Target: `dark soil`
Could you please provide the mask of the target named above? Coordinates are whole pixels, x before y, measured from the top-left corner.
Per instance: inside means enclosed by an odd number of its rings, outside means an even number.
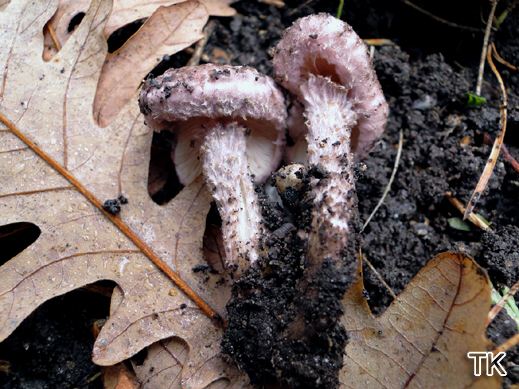
[[[495,287],[510,286],[518,280],[519,224],[519,174],[500,157],[487,191],[482,196],[476,211],[492,223],[493,232],[484,233],[472,225],[465,231],[451,227],[449,219],[462,217],[444,196],[447,191],[464,203],[468,200],[486,161],[491,148],[482,141],[486,132],[494,139],[499,126],[500,93],[495,78],[487,67],[482,91],[488,102],[480,108],[467,108],[467,92],[474,90],[484,28],[481,16],[488,15],[488,1],[459,0],[431,2],[416,0],[415,3],[443,18],[462,25],[474,27],[477,31],[448,26],[420,13],[398,0],[347,0],[343,16],[363,38],[389,38],[399,45],[375,49],[374,63],[391,110],[386,133],[365,162],[366,166],[358,181],[359,215],[365,221],[380,198],[388,182],[394,162],[400,130],[404,137],[402,157],[389,195],[362,235],[363,252],[394,291],[398,293],[427,261],[441,251],[452,249],[469,253],[487,270]],[[53,300],[36,311],[0,348],[0,359],[11,363],[10,374],[0,373],[0,385],[10,388],[95,387],[98,383],[87,384],[85,380],[97,371],[89,359],[93,340],[89,332],[92,321],[106,314],[97,310],[98,300],[89,295],[78,301],[69,296]],[[283,30],[298,17],[320,11],[335,12],[338,1],[311,1],[290,0],[282,10],[252,0],[235,3],[239,15],[229,19],[216,19],[217,28],[208,43],[202,60],[256,66],[261,72],[271,73],[269,50],[278,40]],[[273,239],[268,266],[262,269],[287,297],[294,292],[294,285],[301,276],[299,269],[286,264],[303,262],[303,243],[293,231]],[[253,342],[245,332],[232,343],[247,340],[247,346],[239,353],[256,358],[257,372],[252,378],[259,382],[271,381],[276,375],[267,356],[274,354],[286,359],[279,345],[274,344],[276,328],[259,314],[242,318],[257,327]],[[509,123],[505,143],[513,156],[519,159],[519,74],[498,66],[509,91]],[[514,64],[519,64],[519,6],[507,18],[493,38],[501,55]],[[382,313],[391,301],[389,294],[370,270],[365,268],[365,284],[371,307],[377,313]],[[518,325],[502,313],[488,330],[490,337],[497,345],[514,334]],[[263,290],[263,294],[252,299],[264,316],[279,313],[276,294]],[[507,356],[508,374],[506,385],[519,382],[518,366],[519,359],[517,347]],[[305,221],[288,217],[270,208],[269,224],[274,231],[288,222],[296,225]],[[181,66],[190,56],[183,53],[165,59],[153,72],[158,75],[169,66]],[[162,203],[175,195],[174,177],[166,176],[158,193]],[[247,289],[257,290],[257,278],[241,280]],[[498,8],[498,15],[511,1],[502,0]],[[287,310],[277,324],[282,323],[294,312]],[[301,204],[292,198],[288,203],[294,208]]]
[[[257,188],[267,226],[271,233],[264,243],[268,250],[267,255],[260,260],[260,265],[252,269],[233,284],[233,297],[228,305],[228,323],[222,343],[223,352],[231,356],[241,369],[248,373],[253,384],[266,386],[278,383],[283,387],[300,388],[330,388],[339,386],[337,372],[342,365],[343,352],[347,339],[346,330],[338,323],[343,313],[341,300],[344,293],[355,278],[357,265],[358,240],[353,238],[338,260],[327,258],[316,265],[309,262],[307,255],[308,240],[300,235],[310,231],[311,214],[314,202],[309,179],[319,178],[319,185],[326,185],[326,174],[322,169],[314,168],[306,175],[302,176],[303,188],[296,190],[289,188],[278,195],[270,189]]]
[[[94,340],[92,332],[92,326],[95,320],[105,318],[108,312],[109,304],[109,298],[86,291],[80,290],[54,299],[46,303],[39,308],[24,321],[7,340],[0,344],[0,360],[9,362],[8,373],[0,373],[0,387],[7,389],[44,389],[67,388],[86,388],[99,389],[103,388],[102,382],[99,375],[101,369],[90,361]]]

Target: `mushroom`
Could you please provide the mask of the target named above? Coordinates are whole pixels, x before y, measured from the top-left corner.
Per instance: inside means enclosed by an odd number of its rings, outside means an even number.
[[[298,99],[291,110],[292,117],[289,123],[293,133],[306,134],[307,152],[307,163],[312,167],[318,167],[324,179],[314,182],[314,209],[308,257],[318,262],[327,257],[339,260],[348,243],[348,235],[352,233],[350,223],[354,218],[355,206],[354,159],[353,150],[364,155],[384,130],[388,112],[388,107],[370,60],[366,46],[349,25],[327,14],[322,13],[299,19],[287,30],[276,48],[273,60],[276,79]],[[301,111],[306,119],[304,129],[297,117]]]
[[[291,387],[338,387],[338,371],[342,364],[347,335],[339,320],[343,314],[342,298],[346,290],[357,277],[358,221],[354,173],[355,151],[361,155],[365,154],[384,130],[388,112],[388,108],[364,43],[347,24],[327,14],[318,14],[299,19],[287,30],[276,48],[273,61],[276,78],[296,99],[289,124],[293,136],[298,133],[300,139],[306,138],[306,158],[296,151],[305,148],[296,142],[295,153],[300,155],[296,160],[304,160],[311,178],[312,218],[308,236],[306,263],[302,277],[297,284],[298,294],[293,303],[295,310],[272,357],[273,367],[280,377],[290,376]],[[329,341],[326,351],[316,352],[312,345],[325,343]],[[302,369],[298,366],[307,366],[310,360],[311,368]]]
[[[388,108],[379,83],[373,70],[366,46],[349,25],[340,20],[325,13],[300,18],[287,30],[276,48],[273,61],[276,79],[298,98],[290,110],[288,124],[290,136],[295,143],[288,152],[291,161],[300,163],[307,159],[304,157],[307,130],[301,113],[308,108],[305,103],[304,90],[308,88],[307,82],[312,76],[327,78],[334,84],[344,86],[350,103],[357,116],[356,123],[351,129],[351,148],[359,158],[364,157],[383,132],[388,113]]]
[[[139,103],[147,125],[157,131],[166,130],[175,132],[177,141],[171,154],[180,183],[187,185],[203,173],[207,186],[215,201],[221,217],[227,267],[237,275],[247,268],[258,259],[258,246],[262,231],[261,215],[253,182],[262,183],[278,165],[282,155],[286,117],[286,110],[283,96],[272,79],[249,67],[208,64],[167,70],[163,75],[146,82],[140,95]]]

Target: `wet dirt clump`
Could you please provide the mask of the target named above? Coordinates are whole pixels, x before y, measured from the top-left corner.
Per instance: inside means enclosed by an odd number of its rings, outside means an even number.
[[[260,265],[251,269],[233,285],[232,298],[228,305],[228,323],[222,343],[222,351],[233,358],[239,367],[248,373],[253,383],[260,386],[278,384],[283,387],[302,388],[329,388],[338,386],[338,373],[342,365],[343,352],[347,339],[346,331],[338,321],[344,313],[341,302],[342,296],[355,277],[357,242],[354,236],[339,261],[324,257],[318,264],[311,264],[306,256],[312,211],[314,204],[310,182],[318,176],[325,182],[326,178],[319,169],[311,169],[302,179],[303,185],[300,190],[288,189],[278,194],[269,183],[264,190],[259,187],[260,202],[269,233],[264,245],[267,251],[260,261]]]

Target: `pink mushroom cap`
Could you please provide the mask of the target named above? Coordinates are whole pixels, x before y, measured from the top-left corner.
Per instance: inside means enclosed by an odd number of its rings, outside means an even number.
[[[372,147],[384,130],[388,114],[388,107],[368,53],[366,45],[348,24],[328,14],[321,13],[299,19],[290,27],[286,30],[281,40],[276,47],[273,62],[276,79],[302,102],[301,85],[306,82],[309,74],[318,75],[328,77],[334,82],[344,86],[348,92],[348,97],[352,102],[353,109],[358,117],[357,125],[352,129],[352,147],[354,152],[362,158]],[[296,137],[302,132],[307,132],[298,127],[296,123],[303,123],[292,117],[291,122],[296,125],[289,126],[290,135]],[[292,111],[297,114],[298,109]]]
[[[147,125],[157,131],[168,130],[176,133],[177,143],[172,153],[177,173],[181,182],[186,185],[192,181],[201,173],[200,148],[207,130],[217,123],[226,123],[237,122],[247,130],[247,155],[249,167],[257,182],[263,182],[279,164],[282,155],[286,125],[286,108],[283,95],[273,80],[250,67],[208,64],[167,70],[162,76],[146,81],[140,94],[139,103]]]

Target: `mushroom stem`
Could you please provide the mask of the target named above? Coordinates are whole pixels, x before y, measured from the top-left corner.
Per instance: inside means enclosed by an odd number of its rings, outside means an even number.
[[[247,129],[235,122],[225,124],[218,123],[208,130],[201,148],[202,156],[202,168],[208,188],[214,198],[222,220],[222,233],[224,240],[226,265],[235,276],[239,275],[258,259],[257,247],[262,230],[261,213],[252,179],[249,173],[246,151],[246,137]]]
[[[308,129],[307,140],[308,146],[307,150],[313,200],[312,218],[304,273],[297,286],[300,291],[294,302],[296,312],[288,326],[273,362],[281,376],[289,375],[294,383],[293,387],[299,387],[310,379],[314,380],[309,386],[317,388],[339,387],[338,372],[342,364],[347,335],[339,320],[343,313],[342,299],[346,290],[356,278],[357,271],[356,250],[358,237],[357,228],[356,196],[353,170],[354,160],[351,150],[351,133],[358,120],[352,108],[347,89],[334,83],[326,77],[310,75],[308,79],[301,87],[302,101]],[[290,372],[297,371],[297,366],[304,365],[309,362],[316,373],[312,375],[305,372],[297,373],[297,378]],[[315,344],[327,344],[326,351],[316,352],[312,349]],[[303,350],[293,355],[282,351]]]
[[[331,259],[335,266],[344,267],[343,259],[350,245],[355,243],[355,228],[352,224],[356,221],[356,197],[353,167],[354,159],[351,148],[351,132],[357,121],[357,116],[353,110],[346,88],[334,83],[329,79],[321,76],[310,75],[308,80],[301,88],[307,121],[308,162],[310,166],[316,168],[322,178],[313,182],[314,205],[308,253],[309,271],[316,271],[325,259]]]

